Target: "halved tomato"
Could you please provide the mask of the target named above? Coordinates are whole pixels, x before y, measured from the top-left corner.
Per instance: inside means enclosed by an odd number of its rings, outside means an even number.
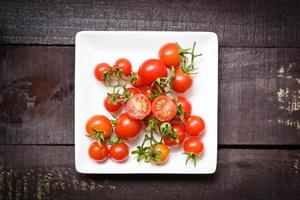
[[[166,121],[170,121],[176,115],[177,111],[175,103],[168,97],[166,96],[158,96],[152,103],[152,112],[155,118],[163,122]]]
[[[149,99],[143,94],[138,94],[136,95],[135,95],[127,101],[125,108],[126,108],[126,111],[131,118],[140,120],[144,118],[151,113],[151,103]]]

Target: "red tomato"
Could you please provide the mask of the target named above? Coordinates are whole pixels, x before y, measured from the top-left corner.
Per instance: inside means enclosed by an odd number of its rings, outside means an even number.
[[[177,68],[179,66],[180,62],[180,48],[178,44],[176,43],[167,43],[160,48],[159,52],[159,56],[160,60],[162,60],[166,66],[166,67],[171,68],[172,66],[175,68]]]
[[[147,60],[141,65],[139,69],[138,74],[144,84],[145,85],[149,85],[158,78],[161,77],[166,77],[167,75],[167,69],[163,62],[157,59],[150,59],[148,60]]]
[[[151,100],[152,99],[152,95],[153,95],[151,91],[151,88],[149,86],[145,86],[141,88],[140,91],[140,92],[146,96]]]
[[[131,118],[140,120],[146,117],[151,111],[151,103],[147,97],[145,95],[141,94],[137,94],[128,100],[125,107],[126,109],[126,111]]]
[[[120,110],[122,106],[122,101],[119,100],[121,99],[117,97],[115,100],[117,102],[113,103],[111,100],[111,96],[108,95],[104,100],[104,107],[105,107],[107,111],[112,112],[116,112]]]
[[[205,129],[205,123],[203,119],[199,116],[193,115],[186,121],[186,131],[188,135],[193,136],[198,136],[202,135]]]
[[[182,112],[183,111],[185,112],[184,117],[186,121],[190,116],[192,111],[192,105],[188,100],[186,97],[180,96],[178,98],[178,105],[181,105]],[[178,117],[176,117],[176,120],[182,120]]]
[[[117,68],[121,70],[124,74],[125,76],[129,76],[131,74],[132,70],[132,66],[129,60],[125,58],[122,58],[118,59],[115,63],[113,68]]]
[[[95,78],[99,81],[104,81],[103,77],[104,73],[108,72],[110,70],[111,66],[109,64],[105,63],[101,63],[97,65],[96,66],[94,69],[94,74]]]
[[[126,89],[127,92],[132,94],[132,96],[137,95],[135,94],[139,94],[139,90],[135,88],[131,87],[127,88]]]
[[[182,93],[186,92],[192,85],[193,81],[191,77],[186,73],[181,70],[182,69],[178,69],[176,70],[175,71],[175,76],[172,82],[172,86],[173,90],[177,92]]]
[[[204,146],[200,139],[201,138],[195,137],[192,137],[188,138],[188,139],[184,141],[183,146],[183,150],[184,148],[185,153],[187,153],[199,156],[203,154],[204,150]]]
[[[109,153],[112,159],[113,160],[117,162],[122,162],[126,160],[128,158],[129,154],[129,147],[124,143],[118,143],[120,144],[115,144],[110,147]]]
[[[126,113],[122,113],[118,118],[116,122],[115,128],[115,132],[117,136],[124,140],[134,139],[137,136],[141,129],[142,124],[140,120],[137,120],[132,118]]]
[[[92,158],[94,160],[98,162],[102,162],[106,160],[108,156],[108,149],[106,145],[106,144],[98,142],[93,142],[90,146],[88,151],[90,158]]]
[[[108,138],[111,134],[112,130],[112,126],[111,122],[106,116],[100,115],[94,115],[87,121],[86,126],[86,131],[89,137],[90,136],[94,136],[98,133],[104,134],[103,135],[104,138]]]
[[[184,141],[185,137],[185,132],[182,126],[180,125],[173,124],[172,127],[172,128],[174,132],[176,137],[174,138],[171,136],[167,136],[163,137],[163,141],[166,145],[170,146],[175,147],[182,143]]]
[[[131,84],[135,87],[138,88],[139,88],[143,86],[144,85],[142,79],[139,77],[137,72],[132,73],[138,78]]]
[[[158,96],[152,103],[152,112],[155,118],[163,122],[165,121],[169,121],[175,116],[177,111],[175,103],[168,97],[166,96]]]
[[[155,146],[155,150],[158,154],[158,159],[153,161],[153,163],[158,164],[162,164],[166,162],[168,158],[169,154],[169,149],[167,145],[163,144],[158,144]]]

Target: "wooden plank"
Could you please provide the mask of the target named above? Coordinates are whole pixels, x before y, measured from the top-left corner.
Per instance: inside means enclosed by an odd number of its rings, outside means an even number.
[[[217,172],[213,175],[94,175],[80,175],[75,172],[74,163],[74,147],[52,146],[7,146],[0,146],[1,155],[0,160],[0,199],[95,199],[96,196],[102,199],[143,199],[199,199],[275,199],[298,199],[300,192],[300,150],[255,150],[223,149],[219,151]]]
[[[94,0],[74,1],[62,1],[58,0],[48,1],[43,1],[33,0],[29,1],[7,0],[0,1],[0,43],[5,44],[74,44],[74,37],[76,32],[84,30],[116,30],[131,31],[135,30],[150,31],[212,31],[218,34],[221,46],[256,46],[289,47],[300,47],[300,17],[299,13],[300,7],[299,1],[295,0],[287,1],[275,0],[267,0],[263,1],[257,0],[250,1],[224,0],[193,0],[183,1],[179,0],[171,1],[144,0],[140,1],[131,0],[127,1],[98,1]]]
[[[294,48],[290,49],[284,48],[221,48],[219,58],[219,139],[219,144],[281,144],[285,145],[292,144],[300,145],[300,93],[299,89],[300,81],[300,49]],[[2,84],[0,96],[0,144],[74,144],[74,109],[74,47],[68,47],[1,46],[0,51],[0,84]]]
[[[73,143],[74,127],[74,48],[60,47],[0,47],[0,84],[2,85],[0,96],[0,117],[2,122],[0,124],[0,137],[1,143],[18,143],[43,143],[48,144],[59,143],[66,144]]]
[[[266,49],[258,48],[221,48],[219,59],[219,78],[220,82],[219,91],[219,136],[221,144],[300,144],[300,49],[282,49],[270,48]]]

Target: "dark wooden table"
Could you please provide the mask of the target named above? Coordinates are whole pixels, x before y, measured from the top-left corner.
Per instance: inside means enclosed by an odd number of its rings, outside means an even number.
[[[196,1],[176,0],[157,1],[153,0],[105,1],[86,0],[76,1],[57,0],[41,1],[1,0],[0,7],[0,199],[117,199],[264,199],[300,199],[300,1],[286,0],[254,0],[250,1],[222,0],[200,0]],[[212,31],[217,33],[219,38],[219,144],[217,172],[213,175],[83,175],[76,173],[74,165],[74,35],[81,30],[115,30]]]

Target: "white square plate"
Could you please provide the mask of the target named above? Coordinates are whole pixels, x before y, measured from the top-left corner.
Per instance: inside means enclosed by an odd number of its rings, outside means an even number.
[[[76,34],[75,67],[75,160],[76,170],[81,173],[110,174],[132,174],[141,173],[146,174],[150,173],[161,174],[207,174],[214,173],[216,169],[217,157],[217,122],[218,100],[218,40],[215,33],[207,32],[135,32],[83,31]],[[186,156],[181,153],[181,149],[172,149],[168,162],[163,165],[157,165],[141,162],[137,162],[135,156],[131,155],[126,163],[118,164],[109,159],[104,163],[100,164],[90,159],[88,155],[88,148],[92,141],[85,136],[85,124],[88,118],[96,114],[103,114],[110,117],[110,115],[103,106],[103,99],[109,90],[105,87],[94,78],[93,72],[95,65],[101,62],[106,62],[112,65],[116,59],[123,57],[127,58],[132,62],[134,71],[136,71],[144,60],[151,58],[157,58],[159,47],[168,42],[176,42],[180,44],[182,48],[192,48],[193,42],[197,42],[195,53],[202,53],[201,57],[197,58],[195,64],[198,69],[198,74],[193,76],[193,87],[185,94],[191,102],[193,107],[192,114],[200,115],[204,118],[207,127],[203,137],[203,142],[205,146],[205,152],[201,160],[199,160],[196,167],[193,166],[192,162],[187,165],[185,163]],[[131,152],[142,141],[144,133],[141,133],[139,138],[130,143]]]

